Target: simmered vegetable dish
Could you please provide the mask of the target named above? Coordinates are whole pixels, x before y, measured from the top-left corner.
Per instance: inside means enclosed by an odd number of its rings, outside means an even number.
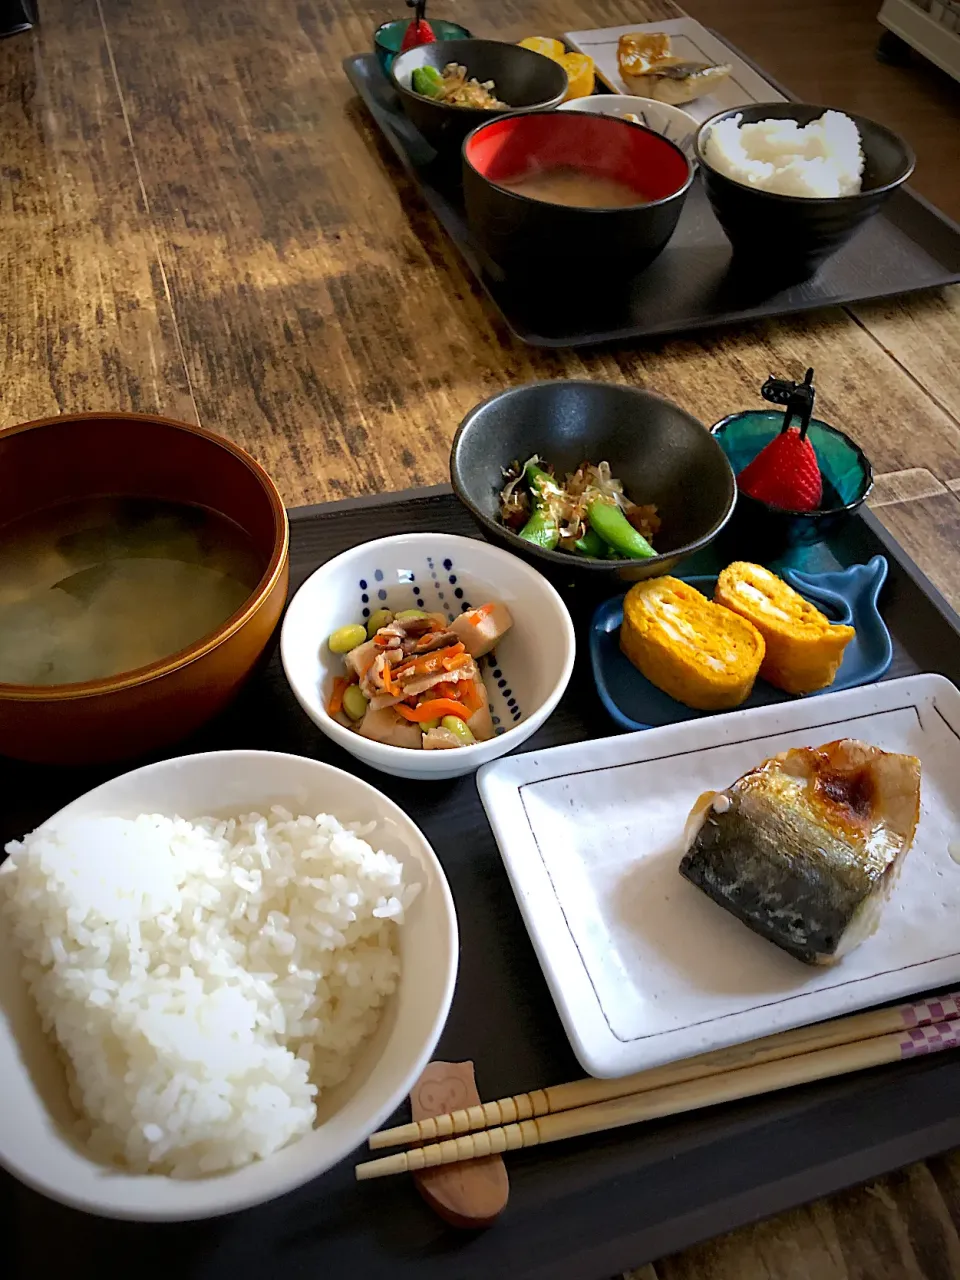
[[[512,617],[504,604],[490,603],[466,611],[450,623],[443,614],[429,614],[415,608],[397,613],[379,609],[366,624],[349,624],[336,630],[328,639],[329,650],[344,657],[345,674],[335,679],[326,709],[339,723],[372,740],[395,746],[427,750],[459,748],[492,738],[495,732],[479,661],[491,652],[512,625]]]

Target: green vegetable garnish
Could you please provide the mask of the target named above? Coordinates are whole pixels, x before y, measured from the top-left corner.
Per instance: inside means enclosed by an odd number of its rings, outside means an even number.
[[[544,487],[548,485],[557,488],[553,477],[530,461],[525,468],[525,476],[529,484],[533,503],[533,513],[520,532],[520,537],[545,549],[555,549],[559,542],[559,526],[544,492]]]
[[[443,90],[443,82],[441,74],[433,66],[426,66],[413,69],[411,81],[413,91],[423,96],[434,98],[439,97]]]
[[[652,557],[657,554],[646,539],[631,525],[622,511],[618,506],[598,500],[590,503],[587,509],[587,516],[591,530],[595,531],[604,542],[622,557],[639,559]]]
[[[587,529],[583,536],[576,541],[574,545],[577,552],[582,555],[593,558],[603,558],[608,547],[594,529]]]

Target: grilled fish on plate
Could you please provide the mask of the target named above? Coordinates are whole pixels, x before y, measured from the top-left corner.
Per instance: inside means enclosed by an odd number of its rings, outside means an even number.
[[[919,817],[920,763],[916,757],[888,752],[853,739],[842,739],[817,748],[793,749],[764,762],[723,791],[706,793],[698,799],[687,822],[687,851],[680,865],[680,873],[753,930],[808,964],[833,964],[872,933],[914,837]]]

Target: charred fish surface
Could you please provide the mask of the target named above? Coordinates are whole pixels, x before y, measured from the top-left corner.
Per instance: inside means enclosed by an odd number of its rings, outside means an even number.
[[[681,874],[757,933],[808,964],[832,964],[876,930],[881,910],[914,837],[919,816],[920,763],[915,757],[886,752],[853,739],[845,739],[816,748],[794,749],[764,762],[724,791],[700,796],[689,817],[687,852],[680,864]]]

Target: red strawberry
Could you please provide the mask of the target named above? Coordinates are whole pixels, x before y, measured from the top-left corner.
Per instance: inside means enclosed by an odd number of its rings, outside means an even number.
[[[810,441],[798,430],[788,428],[768,444],[738,476],[738,486],[742,492],[771,506],[792,511],[812,511],[819,507],[822,499],[822,480],[814,449]]]
[[[400,52],[404,52],[412,48],[435,42],[436,38],[429,23],[423,18],[415,18],[410,23],[401,42]]]

